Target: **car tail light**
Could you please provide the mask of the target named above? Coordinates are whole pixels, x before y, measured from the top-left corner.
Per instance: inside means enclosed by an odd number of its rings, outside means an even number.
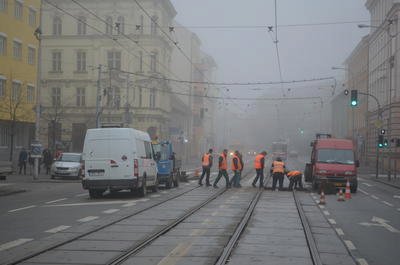
[[[134,159],[134,176],[136,177],[140,176],[139,175],[138,160],[136,159]]]

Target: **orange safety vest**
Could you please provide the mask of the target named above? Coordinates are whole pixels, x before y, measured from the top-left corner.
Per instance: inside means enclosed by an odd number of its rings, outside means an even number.
[[[291,171],[288,173],[287,174],[288,177],[292,177],[297,176],[303,174],[299,171]]]
[[[265,155],[259,154],[255,157],[254,166],[254,168],[257,169],[262,169],[261,159],[265,157],[263,156]]]
[[[273,164],[273,173],[284,173],[284,162],[276,161],[274,161]]]
[[[203,160],[202,158],[203,162],[202,160],[202,166],[209,166],[210,164],[210,156],[212,155],[207,153],[203,155]]]
[[[232,163],[231,168],[233,170],[238,170],[240,171],[243,167],[243,165],[242,165],[240,160],[238,156],[236,155],[234,155],[232,159]],[[235,168],[235,165],[233,161],[236,157],[237,161],[238,168]]]
[[[220,170],[227,170],[228,167],[227,162],[226,156],[223,154],[225,153],[221,153],[220,156],[221,157],[223,158],[221,165],[219,167]]]

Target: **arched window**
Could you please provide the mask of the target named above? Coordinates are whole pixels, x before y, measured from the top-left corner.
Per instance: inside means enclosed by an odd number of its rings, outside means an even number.
[[[57,36],[62,34],[62,21],[60,17],[57,16],[53,18],[53,35],[57,35]]]
[[[116,27],[118,34],[124,34],[125,32],[124,18],[123,16],[119,16],[117,20]]]
[[[113,31],[113,21],[112,17],[108,16],[106,19],[106,34],[110,34],[111,35]]]

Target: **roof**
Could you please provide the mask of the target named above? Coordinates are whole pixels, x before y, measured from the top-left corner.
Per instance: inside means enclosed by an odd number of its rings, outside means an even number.
[[[316,149],[332,148],[335,149],[353,149],[354,147],[353,143],[351,140],[345,139],[338,139],[331,138],[327,139],[320,139],[316,140]]]

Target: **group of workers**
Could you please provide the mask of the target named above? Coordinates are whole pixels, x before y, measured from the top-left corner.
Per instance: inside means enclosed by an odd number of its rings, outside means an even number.
[[[242,172],[244,167],[244,163],[240,152],[236,150],[233,154],[232,158],[231,169],[234,174],[231,180],[229,180],[228,171],[228,150],[226,149],[219,155],[218,164],[218,175],[213,184],[210,183],[210,171],[213,164],[213,149],[209,149],[209,151],[202,156],[202,173],[198,183],[202,187],[204,176],[206,181],[206,186],[212,186],[218,189],[217,185],[222,176],[225,178],[227,188],[234,187],[241,188],[240,181]],[[272,164],[270,169],[270,173],[273,179],[272,186],[272,190],[276,190],[276,187],[279,182],[279,190],[283,190],[283,183],[285,174],[289,179],[289,185],[288,189],[291,190],[298,187],[302,189],[302,173],[297,170],[290,171],[286,169],[286,165],[279,156]],[[252,187],[257,187],[257,182],[259,182],[259,188],[266,188],[264,185],[264,176],[265,158],[267,154],[266,150],[257,154],[254,160],[254,168],[256,171],[256,176],[252,183]]]

